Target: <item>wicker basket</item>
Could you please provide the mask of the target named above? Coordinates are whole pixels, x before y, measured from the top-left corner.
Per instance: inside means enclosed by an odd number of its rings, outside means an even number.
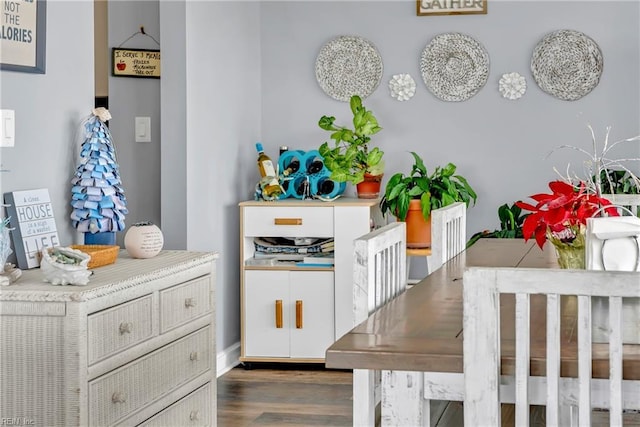
[[[89,269],[95,268],[111,264],[115,262],[119,253],[120,247],[116,245],[71,245],[71,248],[76,249],[88,254],[91,258],[88,264]]]

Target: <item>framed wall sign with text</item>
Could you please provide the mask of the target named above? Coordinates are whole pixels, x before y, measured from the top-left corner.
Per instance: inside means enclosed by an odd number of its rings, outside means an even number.
[[[132,49],[112,48],[112,76],[140,77],[153,78],[160,78],[160,50]]]
[[[487,14],[487,0],[417,0],[417,16],[440,15],[474,14]]]
[[[46,40],[46,0],[0,0],[0,70],[45,74]]]

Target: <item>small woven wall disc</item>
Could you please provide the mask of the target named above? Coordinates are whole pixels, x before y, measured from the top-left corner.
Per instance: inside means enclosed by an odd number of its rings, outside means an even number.
[[[534,80],[543,91],[559,99],[571,101],[579,99],[586,95],[598,84],[603,68],[603,57],[598,45],[590,38],[581,32],[570,30],[559,30],[548,34],[538,43],[534,49],[531,60],[531,69]]]
[[[489,55],[482,45],[474,39],[466,35],[458,33],[443,33],[433,38],[423,50],[420,63],[421,74],[428,89],[438,98],[445,101],[464,101],[475,95],[484,85],[488,79],[489,69]]]
[[[339,36],[330,41],[323,46],[316,60],[315,68],[317,81],[324,92],[336,100],[348,102],[352,95],[358,95],[362,98],[369,96],[378,86],[381,80],[383,72],[382,58],[374,45],[364,38],[353,36]]]

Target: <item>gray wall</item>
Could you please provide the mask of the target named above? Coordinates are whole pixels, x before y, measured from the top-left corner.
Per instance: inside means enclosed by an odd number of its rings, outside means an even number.
[[[74,243],[75,233],[70,220],[70,181],[77,165],[79,151],[76,142],[76,132],[82,120],[90,114],[94,103],[93,40],[93,2],[48,1],[47,8],[46,51],[46,74],[34,74],[6,71],[0,71],[0,108],[16,110],[16,142],[14,148],[0,148],[0,159],[3,168],[11,171],[2,173],[1,192],[42,188],[48,188],[53,202],[54,213],[61,244],[66,245]]]
[[[160,226],[161,222],[160,209],[160,182],[161,178],[160,155],[161,148],[160,79],[125,77],[113,77],[109,71],[109,110],[113,118],[109,124],[117,154],[118,161],[129,212],[125,219],[126,227],[141,221],[150,221]],[[158,1],[110,1],[108,5],[108,66],[111,67],[111,48],[116,47],[142,49],[161,49],[151,37],[140,34],[128,39],[143,26],[146,33],[160,42],[159,5]],[[134,121],[136,116],[151,117],[151,142],[135,142]],[[118,244],[123,245],[124,233],[117,233]]]
[[[260,66],[260,4],[253,2],[189,2],[181,4],[160,1],[160,21],[162,29],[162,62],[163,72],[161,94],[162,118],[162,170],[166,171],[162,177],[162,228],[166,238],[166,247],[219,251],[217,296],[217,343],[219,352],[239,341],[239,235],[238,202],[251,196],[250,190],[257,178],[253,142],[260,139],[261,103]]]
[[[396,171],[409,172],[412,159],[408,151],[415,151],[422,155],[429,170],[452,161],[478,192],[478,204],[468,211],[468,233],[498,228],[497,207],[545,190],[547,182],[555,177],[553,166],[565,170],[567,160],[578,166],[584,158],[570,150],[558,152],[546,160],[545,155],[557,145],[572,144],[590,150],[591,138],[585,122],[591,122],[602,141],[607,124],[612,126],[611,137],[621,139],[639,134],[640,11],[638,2],[489,1],[487,15],[437,16],[416,16],[414,1],[359,2],[267,2],[263,4],[261,39],[263,108],[262,135],[267,153],[274,154],[281,143],[306,150],[318,147],[329,136],[316,125],[322,114],[335,115],[338,123],[349,123],[351,116],[348,104],[333,100],[322,91],[315,79],[314,66],[319,49],[337,35],[356,35],[366,38],[376,45],[384,62],[384,74],[379,88],[363,101],[375,114],[384,129],[372,140],[385,151],[386,167],[385,182]],[[604,57],[604,70],[599,85],[588,95],[577,101],[561,101],[541,91],[529,72],[532,50],[545,34],[558,29],[571,29],[584,32],[599,44]],[[490,56],[490,74],[486,85],[472,98],[463,102],[441,102],[427,90],[420,73],[419,63],[422,50],[435,35],[446,32],[460,32],[471,36],[484,45]],[[515,71],[526,77],[528,90],[519,101],[503,99],[497,88],[501,74]],[[389,94],[388,85],[391,75],[409,72],[417,82],[415,97],[405,102],[396,101]],[[626,148],[640,156],[640,143]]]

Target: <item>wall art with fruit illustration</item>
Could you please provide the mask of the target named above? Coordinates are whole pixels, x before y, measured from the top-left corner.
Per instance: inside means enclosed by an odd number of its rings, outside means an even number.
[[[160,50],[135,49],[112,48],[112,72],[113,76],[129,77],[160,78]]]

